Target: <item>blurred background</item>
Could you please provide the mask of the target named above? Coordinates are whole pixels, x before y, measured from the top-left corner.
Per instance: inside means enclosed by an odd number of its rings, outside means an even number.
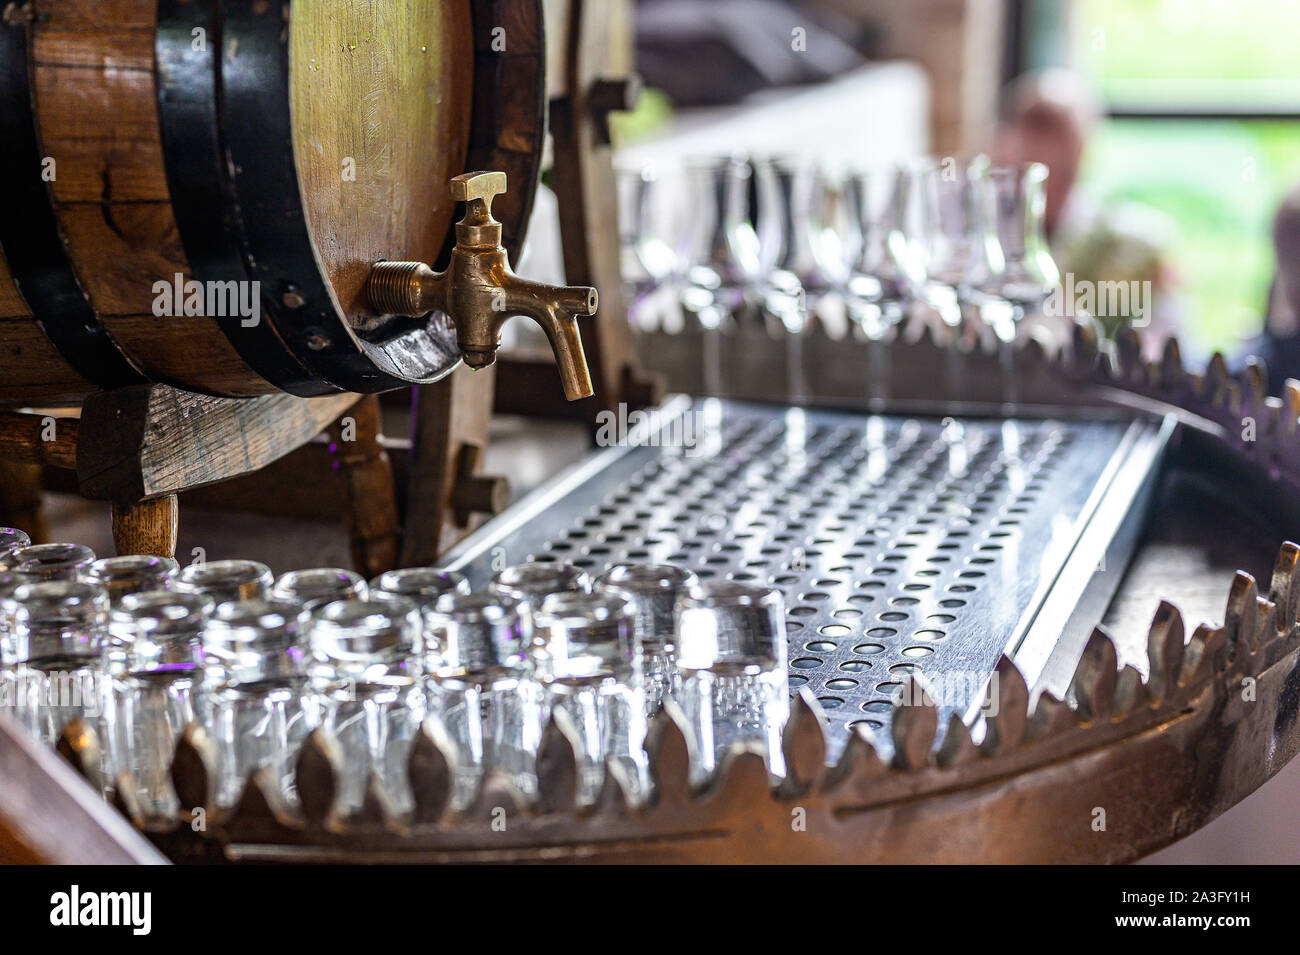
[[[1265,355],[1277,389],[1283,376],[1300,375],[1293,273],[1300,273],[1300,80],[1295,51],[1300,29],[1300,4],[1261,0],[637,0],[635,65],[648,87],[635,112],[616,117],[615,146],[626,169],[671,165],[683,156],[734,152],[812,156],[818,163],[856,167],[908,162],[922,156],[969,158],[983,152],[999,162],[1038,161],[1050,167],[1045,232],[1063,273],[1152,279],[1156,292],[1155,335],[1178,334],[1191,361],[1218,350],[1239,361],[1249,352]],[[1293,765],[1209,828],[1151,858],[1163,862],[1300,862],[1300,825],[1292,808],[1300,796],[1300,767]]]
[[[965,158],[984,151],[1003,159],[1044,161],[1051,170],[1047,231],[1063,271],[1091,271],[1101,260],[1138,256],[1155,279],[1167,331],[1176,331],[1190,354],[1239,352],[1264,332],[1276,266],[1273,232],[1277,210],[1300,178],[1300,80],[1294,53],[1300,5],[1261,0],[638,0],[636,65],[650,90],[635,114],[619,118],[618,143],[626,160],[641,162],[726,148],[815,153],[819,158],[859,163],[894,162],[927,153]],[[1275,332],[1288,338],[1294,322],[1282,303],[1274,303]],[[1053,199],[1064,209],[1054,222]]]

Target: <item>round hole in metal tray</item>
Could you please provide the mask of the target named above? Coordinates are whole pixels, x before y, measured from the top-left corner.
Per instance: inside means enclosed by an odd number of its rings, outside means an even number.
[[[844,702],[843,698],[833,697],[817,697],[818,701],[824,709],[836,709],[842,706]]]
[[[851,689],[857,685],[859,681],[847,678],[836,678],[826,682],[827,689],[844,690]]]
[[[859,672],[871,668],[871,662],[864,660],[849,660],[839,664],[839,669],[849,672]]]
[[[944,631],[935,629],[916,630],[911,636],[915,639],[932,642],[946,639],[947,635]]]
[[[823,641],[819,640],[810,642],[805,645],[806,649],[813,652],[819,652],[826,653],[833,652],[838,645],[829,641]]]
[[[808,657],[801,657],[790,662],[790,666],[800,669],[812,669],[821,666],[823,662],[821,659]]]
[[[852,628],[841,624],[829,624],[821,626],[818,632],[824,635],[836,637],[841,636],[845,636],[852,632]]]
[[[934,653],[933,647],[919,646],[911,646],[903,649],[901,652],[903,656],[914,657],[921,657],[930,655]]]
[[[892,703],[887,700],[872,700],[866,702],[861,705],[861,709],[865,712],[874,713],[889,713],[892,709]]]
[[[861,728],[871,730],[880,729],[883,724],[876,720],[856,720],[846,724],[851,731]]]
[[[807,677],[795,674],[797,675],[788,675],[788,686],[794,688],[801,687],[805,685],[809,682]]]
[[[879,653],[885,651],[885,646],[881,644],[871,643],[863,643],[853,647],[853,652],[864,655],[870,655]]]

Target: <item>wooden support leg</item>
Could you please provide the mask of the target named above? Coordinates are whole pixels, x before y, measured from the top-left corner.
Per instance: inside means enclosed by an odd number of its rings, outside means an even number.
[[[328,428],[332,454],[343,482],[348,503],[345,520],[351,539],[351,548],[355,570],[369,578],[398,566],[400,539],[396,488],[391,460],[381,443],[381,414],[378,396],[369,396],[362,399]]]
[[[47,541],[48,535],[42,507],[41,465],[22,462],[0,462],[0,525],[17,527],[27,532],[34,542]]]
[[[116,550],[119,555],[145,554],[171,558],[175,556],[178,525],[178,502],[175,493],[133,503],[113,502],[111,506],[112,533]]]
[[[498,512],[508,502],[509,490],[506,478],[475,474],[488,439],[495,368],[476,370],[463,367],[438,382],[416,388],[412,414],[412,439],[410,475],[407,485],[402,557],[402,566],[429,565],[488,516]]]

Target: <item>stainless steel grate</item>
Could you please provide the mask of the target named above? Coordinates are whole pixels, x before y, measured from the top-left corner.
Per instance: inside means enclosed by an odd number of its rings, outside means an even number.
[[[682,401],[658,418],[478,532],[453,553],[452,565],[481,586],[498,567],[526,559],[568,560],[597,574],[619,561],[663,561],[687,566],[704,578],[725,577],[771,583],[783,592],[788,610],[790,687],[809,686],[825,709],[832,728],[832,759],[854,723],[885,731],[893,694],[906,674],[918,671],[936,690],[942,718],[964,710],[1041,597],[1040,581],[1053,577],[1074,545],[1099,482],[1124,442],[1126,424],[1113,421],[923,419],[772,408],[712,400]]]

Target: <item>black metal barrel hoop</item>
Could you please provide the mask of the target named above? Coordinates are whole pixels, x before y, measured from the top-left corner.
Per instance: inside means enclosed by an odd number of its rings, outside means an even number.
[[[244,265],[250,278],[261,282],[265,312],[290,350],[309,371],[346,390],[371,393],[439,379],[453,369],[460,359],[451,323],[396,318],[362,338],[342,314],[315,253],[300,190],[291,131],[289,32],[292,28],[292,3],[268,4],[251,0],[229,0],[223,5],[222,42],[224,52],[218,76],[217,110],[233,200],[237,209]]]
[[[221,15],[215,0],[159,0],[155,54],[158,77],[158,108],[166,173],[173,210],[186,255],[198,282],[250,282],[240,245],[239,214],[224,162],[217,102],[222,46]],[[342,390],[322,380],[295,357],[268,318],[247,327],[242,316],[210,316],[250,368],[280,389],[299,396],[313,396]],[[196,42],[195,30],[204,30],[203,42]]]
[[[66,254],[48,183],[42,177],[42,152],[37,129],[32,92],[29,24],[24,19],[7,17],[0,21],[0,176],[6,184],[6,209],[0,217],[0,245],[14,280],[39,326],[65,361],[85,380],[105,389],[145,383],[145,378],[117,345],[95,313]]]

